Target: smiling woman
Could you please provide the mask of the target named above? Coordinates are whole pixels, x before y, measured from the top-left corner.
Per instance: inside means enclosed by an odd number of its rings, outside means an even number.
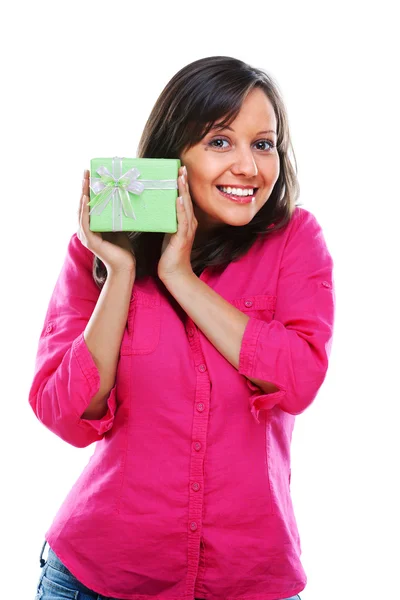
[[[72,235],[62,269],[47,310],[29,400],[38,418],[52,431],[73,446],[83,447],[97,441],[95,452],[65,500],[45,536],[50,548],[47,562],[43,560],[36,598],[99,598],[134,600],[169,599],[258,600],[297,599],[308,581],[301,562],[300,541],[290,493],[290,447],[295,418],[312,403],[326,375],[332,339],[334,315],[333,262],[315,216],[295,204],[299,186],[289,158],[290,145],[286,113],[275,84],[265,73],[231,57],[209,57],[190,64],[176,74],[160,95],[144,129],[138,153],[145,158],[181,158],[178,180],[177,231],[173,234],[131,234],[127,238],[107,239],[89,229],[88,171],[83,183],[78,234]]]

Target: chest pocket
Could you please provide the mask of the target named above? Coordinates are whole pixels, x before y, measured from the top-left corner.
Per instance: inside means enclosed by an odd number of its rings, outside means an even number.
[[[238,298],[230,301],[233,305],[241,311],[251,316],[268,322],[272,320],[274,316],[276,303],[276,296],[272,295],[254,295]]]
[[[161,310],[161,303],[159,295],[147,294],[142,291],[136,290],[133,293],[130,303],[126,327],[121,346],[121,355],[141,355],[148,354],[154,351],[159,344],[160,332]]]

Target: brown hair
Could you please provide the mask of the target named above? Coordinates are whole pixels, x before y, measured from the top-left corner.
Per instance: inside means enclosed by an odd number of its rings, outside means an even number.
[[[197,60],[179,70],[167,84],[157,100],[146,123],[139,143],[137,157],[142,158],[179,158],[182,152],[198,143],[217,121],[222,125],[228,125],[235,120],[248,93],[255,88],[262,88],[273,106],[277,122],[277,148],[280,164],[280,173],[268,200],[247,225],[236,227],[227,224],[213,231],[208,240],[192,253],[192,269],[198,276],[208,265],[223,268],[246,253],[259,236],[265,237],[286,226],[293,214],[300,191],[297,176],[297,165],[290,137],[287,113],[278,86],[270,75],[235,58],[215,55]],[[136,260],[136,280],[147,275],[157,276],[157,266],[165,233],[127,232]],[[104,283],[107,273],[103,263],[95,256],[93,270],[94,280],[100,286]],[[296,170],[291,163],[292,153]]]

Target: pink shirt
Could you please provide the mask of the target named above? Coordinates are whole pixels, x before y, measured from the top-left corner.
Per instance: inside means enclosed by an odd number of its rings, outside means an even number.
[[[93,455],[56,515],[45,537],[59,558],[82,583],[102,595],[125,599],[206,600],[275,600],[301,593],[307,581],[300,559],[301,546],[290,494],[290,446],[295,415],[302,413],[313,401],[326,376],[332,340],[335,304],[332,260],[316,217],[298,206],[287,228],[255,243],[245,256],[222,271],[208,267],[199,277],[215,291],[250,317],[242,341],[238,371],[223,357],[182,310],[163,285],[150,277],[134,283],[127,324],[122,341],[115,386],[109,395],[107,415],[99,421],[79,418],[99,388],[99,374],[82,335],[100,293],[92,278],[92,255],[73,234],[64,264],[52,296],[40,339],[35,372],[29,399],[35,414],[46,427],[74,446],[83,447],[97,441]],[[275,393],[265,394],[246,377],[272,382],[280,389]]]

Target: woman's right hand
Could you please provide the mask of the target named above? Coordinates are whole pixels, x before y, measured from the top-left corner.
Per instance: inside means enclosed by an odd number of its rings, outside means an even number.
[[[136,262],[128,236],[123,232],[112,232],[103,234],[96,232],[92,232],[89,228],[89,171],[85,170],[82,185],[82,192],[79,209],[79,225],[77,235],[82,244],[86,247],[104,263],[108,273],[120,271],[136,272]]]

